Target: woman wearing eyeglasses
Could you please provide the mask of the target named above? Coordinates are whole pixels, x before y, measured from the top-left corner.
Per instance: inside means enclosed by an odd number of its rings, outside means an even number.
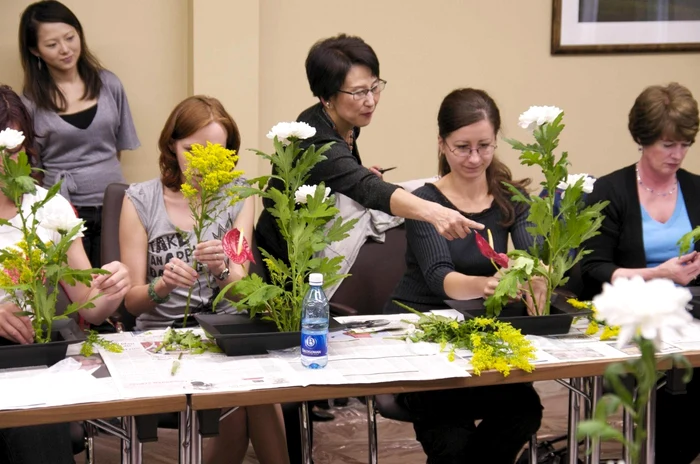
[[[485,91],[473,89],[458,89],[445,96],[438,114],[439,135],[438,139],[440,179],[433,184],[429,183],[415,191],[416,196],[458,212],[482,224],[492,232],[495,250],[500,253],[507,252],[509,235],[517,249],[526,249],[534,242],[527,229],[528,208],[511,200],[512,196],[502,183],[507,182],[522,190],[528,185],[530,179],[514,181],[510,171],[495,155],[497,135],[500,129],[500,114],[495,102]],[[397,396],[397,401],[409,411],[416,434],[431,464],[449,464],[465,462],[500,464],[512,464],[525,443],[539,428],[542,416],[542,407],[537,393],[530,383],[403,394]],[[420,221],[407,220],[407,269],[385,309],[388,313],[404,312],[391,301],[398,300],[419,311],[445,307],[445,299],[463,300],[490,296],[498,282],[492,262],[481,255],[472,235],[458,240],[449,241],[439,235],[431,226]],[[545,292],[538,284],[539,293]]]
[[[683,162],[695,140],[700,126],[698,103],[688,88],[676,83],[665,86],[649,86],[638,96],[629,114],[628,129],[640,152],[640,158],[636,163],[599,178],[586,201],[590,204],[606,200],[610,202],[603,212],[605,217],[599,235],[587,241],[585,247],[592,251],[581,260],[584,286],[583,298],[589,299],[600,292],[602,284],[620,277],[640,276],[646,280],[657,278],[667,278],[682,286],[698,285],[697,277],[700,273],[700,242],[695,243],[692,251],[680,257],[677,241],[684,235],[700,225],[700,177],[681,168]],[[696,370],[693,380],[687,386],[687,394],[674,395],[661,388],[657,391],[655,452],[656,462],[682,464],[693,462],[700,452],[700,446],[695,429],[676,420],[676,415],[694,416],[700,412],[700,371]]]
[[[317,42],[311,49],[306,60],[306,72],[311,91],[320,102],[300,113],[298,120],[307,123],[316,129],[316,135],[301,142],[304,150],[311,145],[318,147],[333,141],[333,145],[325,154],[327,160],[317,164],[311,172],[308,184],[318,184],[322,182],[335,193],[342,193],[367,208],[376,209],[397,216],[429,222],[443,236],[449,240],[463,238],[474,228],[481,229],[482,225],[466,218],[452,209],[427,201],[408,193],[396,185],[384,182],[378,166],[367,168],[362,165],[357,145],[360,129],[370,124],[386,82],[380,78],[379,61],[373,49],[360,38],[343,34]],[[265,210],[261,215],[256,230],[256,244],[278,258],[287,261],[286,244],[280,235],[273,217]]]

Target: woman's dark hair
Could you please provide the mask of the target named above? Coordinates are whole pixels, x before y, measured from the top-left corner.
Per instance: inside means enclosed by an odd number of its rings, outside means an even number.
[[[173,190],[178,190],[182,183],[182,173],[177,159],[177,155],[173,149],[174,143],[188,137],[213,122],[221,124],[227,134],[226,149],[239,151],[241,140],[239,130],[233,118],[228,114],[219,100],[206,96],[199,95],[189,97],[177,105],[171,113],[161,133],[158,144],[160,151],[159,163],[161,174],[161,180],[164,186]]]
[[[82,26],[73,12],[60,2],[53,0],[44,0],[29,5],[24,11],[21,17],[19,31],[19,37],[20,55],[24,72],[24,95],[34,102],[37,107],[61,113],[67,109],[67,101],[50,74],[47,65],[31,51],[38,53],[38,29],[42,23],[63,23],[75,28],[79,37],[81,46],[81,52],[77,62],[78,73],[85,85],[85,91],[81,99],[90,100],[98,98],[102,84],[100,77],[100,72],[103,68],[97,59],[90,51],[86,42]]]
[[[373,49],[359,37],[342,34],[334,37],[320,40],[311,47],[305,63],[307,78],[312,92],[315,97],[326,100],[332,96],[341,88],[352,65],[362,65],[367,66],[375,77],[380,77],[379,61]]]
[[[485,120],[489,121],[494,130],[494,136],[499,133],[501,125],[500,112],[494,100],[483,90],[467,88],[454,90],[444,98],[438,113],[438,124],[439,136],[444,140],[453,132],[463,127]],[[488,185],[488,191],[494,198],[495,203],[503,213],[501,224],[506,227],[512,225],[515,220],[515,207],[511,199],[512,193],[502,184],[506,181],[520,190],[525,191],[531,180],[527,179],[513,181],[511,170],[494,155],[490,165],[486,170],[486,177]],[[439,164],[439,173],[442,177],[450,172],[450,167],[444,154],[440,150],[438,154]]]
[[[0,85],[0,131],[10,127],[22,132],[25,138],[23,145],[26,153],[31,164],[35,167],[38,163],[35,141],[35,135],[31,116],[19,97],[12,88],[6,85]]]
[[[629,121],[628,128],[635,142],[643,146],[651,145],[666,136],[675,141],[685,141],[694,143],[699,127],[699,117],[698,104],[689,89],[677,83],[672,83],[666,86],[651,86],[646,88],[637,98],[629,114]]]

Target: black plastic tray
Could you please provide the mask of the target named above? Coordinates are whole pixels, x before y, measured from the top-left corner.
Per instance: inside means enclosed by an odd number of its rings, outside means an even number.
[[[301,332],[279,332],[274,323],[256,318],[252,318],[246,314],[215,314],[211,313],[201,314],[194,315],[201,327],[214,338],[217,344],[227,356],[239,356],[244,355],[267,354],[268,350],[278,350],[285,349],[300,345]]]
[[[54,321],[52,325],[52,341],[47,343],[35,343],[26,345],[18,344],[0,337],[0,369],[36,366],[50,366],[64,359],[66,355],[68,345],[83,341],[87,338],[74,319],[67,319]]]
[[[273,322],[251,317],[246,314],[227,314],[199,313],[194,316],[203,329],[213,337],[217,344],[227,356],[236,356],[266,354],[272,350],[280,350],[300,346],[301,340],[301,332],[279,332]],[[343,325],[338,323],[332,316],[329,322],[329,330],[337,330],[342,329]]]
[[[528,316],[525,304],[521,301],[508,304],[504,307],[497,319],[511,323],[513,327],[520,329],[522,334],[539,335],[555,335],[568,333],[575,317],[584,317],[592,312],[588,310],[579,310],[566,302],[566,298],[555,294],[552,298],[549,315],[537,316]],[[486,317],[486,311],[483,298],[469,300],[445,300],[448,306],[462,313],[466,317]]]

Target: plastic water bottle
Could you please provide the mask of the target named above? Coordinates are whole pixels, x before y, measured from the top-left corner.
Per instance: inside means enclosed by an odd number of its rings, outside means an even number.
[[[323,282],[323,275],[319,273],[312,273],[309,277],[310,288],[303,300],[302,306],[301,339],[301,364],[307,368],[316,369],[325,367],[328,361],[327,346],[327,339],[329,323],[329,306],[327,298],[322,288]]]

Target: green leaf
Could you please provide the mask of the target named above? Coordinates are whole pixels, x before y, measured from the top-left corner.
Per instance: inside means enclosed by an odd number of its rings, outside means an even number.
[[[685,234],[678,240],[677,244],[680,247],[679,256],[689,253],[694,244],[700,237],[700,225],[691,231]]]
[[[494,292],[494,294],[487,298],[484,303],[489,317],[495,317],[499,315],[502,309],[509,300],[516,298],[521,284],[527,276],[524,270],[520,269],[514,269],[508,268],[503,274]]]
[[[611,415],[616,413],[621,405],[623,404],[621,398],[613,394],[605,394],[599,399],[598,403],[594,412],[594,417],[595,419],[603,422]]]
[[[629,362],[612,363],[607,367],[604,376],[607,383],[612,386],[613,390],[624,406],[629,409],[634,407],[634,401],[632,392],[629,391],[622,381],[623,377],[635,371]]]
[[[265,192],[255,187],[239,186],[234,186],[229,189],[229,193],[237,200],[242,200],[255,195],[266,196]]]
[[[245,295],[239,302],[247,305],[254,306],[266,303],[284,292],[282,288],[264,283],[260,277],[254,274],[252,274],[235,283],[232,290],[236,295]]]
[[[672,361],[672,365],[677,368],[684,368],[685,372],[682,379],[685,384],[689,383],[692,379],[694,370],[693,366],[687,358],[683,354],[677,353],[672,353],[668,355],[663,359],[669,359]]]
[[[577,429],[577,437],[579,440],[588,436],[602,440],[614,440],[624,444],[625,439],[621,432],[604,421],[596,420],[586,420],[580,422]]]
[[[358,221],[358,219],[352,219],[348,221],[343,221],[342,218],[337,218],[327,230],[326,228],[325,236],[328,243],[337,242],[341,241],[348,237],[350,232]]]

